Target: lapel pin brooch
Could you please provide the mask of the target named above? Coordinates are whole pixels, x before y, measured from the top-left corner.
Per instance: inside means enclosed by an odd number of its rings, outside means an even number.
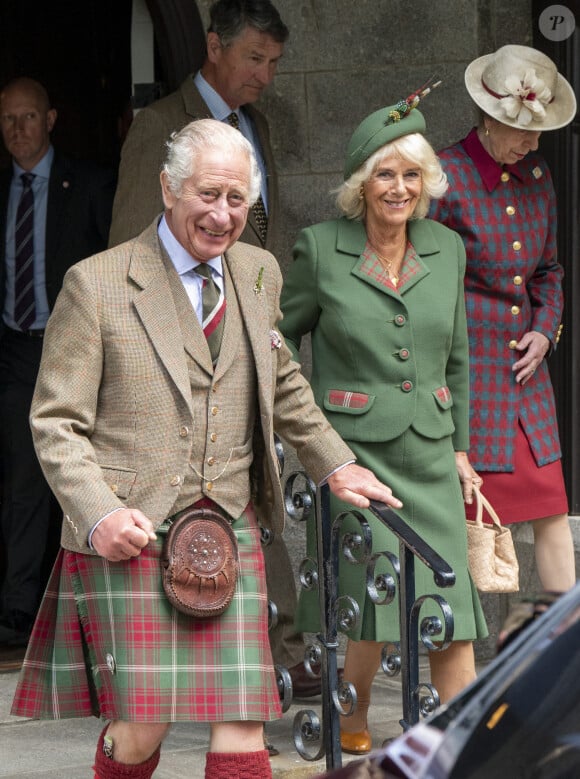
[[[263,279],[264,267],[262,266],[259,271],[253,290],[256,295],[261,295],[263,292]]]

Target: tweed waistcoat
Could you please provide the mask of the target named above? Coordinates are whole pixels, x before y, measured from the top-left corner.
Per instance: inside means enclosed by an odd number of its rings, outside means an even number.
[[[170,285],[179,317],[195,410],[193,446],[188,470],[184,478],[184,483],[174,509],[179,511],[205,496],[210,498],[234,518],[240,516],[250,500],[250,485],[249,472],[253,457],[252,440],[256,416],[255,411],[257,394],[255,365],[248,337],[241,316],[234,287],[224,262],[227,307],[222,346],[222,353],[228,345],[236,350],[237,357],[217,382],[219,358],[215,373],[202,369],[195,356],[199,354],[200,340],[206,346],[203,333],[183,286],[176,273],[169,273]]]

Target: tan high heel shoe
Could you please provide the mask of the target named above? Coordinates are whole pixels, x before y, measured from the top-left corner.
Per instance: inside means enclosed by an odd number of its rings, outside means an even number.
[[[343,752],[355,755],[361,755],[366,754],[371,751],[372,745],[372,738],[368,730],[366,729],[358,732],[347,732],[341,730],[340,734],[341,746]]]

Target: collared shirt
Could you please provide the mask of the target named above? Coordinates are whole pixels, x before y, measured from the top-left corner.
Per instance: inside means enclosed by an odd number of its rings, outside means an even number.
[[[477,134],[477,130],[473,129],[461,143],[466,152],[473,162],[481,177],[487,189],[490,194],[501,182],[502,172],[506,171],[521,181],[523,178],[523,173],[520,169],[518,163],[511,165],[502,165],[493,159],[482,145]]]
[[[182,282],[199,322],[202,323],[202,294],[203,278],[193,270],[201,263],[192,258],[191,256],[175,237],[168,226],[165,216],[162,216],[158,226],[158,233],[160,240],[168,254]],[[208,260],[205,264],[211,267],[213,279],[223,293],[225,289],[223,269],[221,255]]]
[[[55,151],[51,145],[44,157],[30,172],[34,174],[32,189],[34,197],[34,277],[36,317],[30,329],[44,329],[50,313],[46,292],[46,283],[45,250],[49,178]],[[6,273],[6,291],[3,318],[5,324],[10,328],[18,330],[14,317],[15,289],[15,229],[17,209],[23,190],[21,174],[27,172],[13,160],[13,174],[10,187],[7,212],[5,257]]]
[[[238,107],[235,112],[238,117],[240,130],[246,139],[252,144],[261,174],[261,194],[265,209],[268,214],[268,203],[267,170],[257,132],[252,121],[242,107]],[[201,96],[207,105],[213,117],[217,120],[227,122],[227,116],[232,113],[232,109],[205,79],[199,71],[194,78],[194,82]]]

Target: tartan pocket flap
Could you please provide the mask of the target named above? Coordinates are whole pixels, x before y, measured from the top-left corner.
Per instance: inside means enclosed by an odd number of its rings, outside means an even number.
[[[433,395],[435,398],[439,406],[444,409],[447,409],[453,406],[453,401],[451,393],[447,386],[442,386],[433,391]]]
[[[120,468],[101,466],[103,477],[111,490],[118,498],[125,499],[128,497],[136,479],[137,473],[135,470]]]
[[[331,411],[349,414],[358,415],[368,412],[375,400],[376,395],[369,395],[365,393],[348,391],[344,390],[331,389],[326,391],[324,399],[324,408]]]

